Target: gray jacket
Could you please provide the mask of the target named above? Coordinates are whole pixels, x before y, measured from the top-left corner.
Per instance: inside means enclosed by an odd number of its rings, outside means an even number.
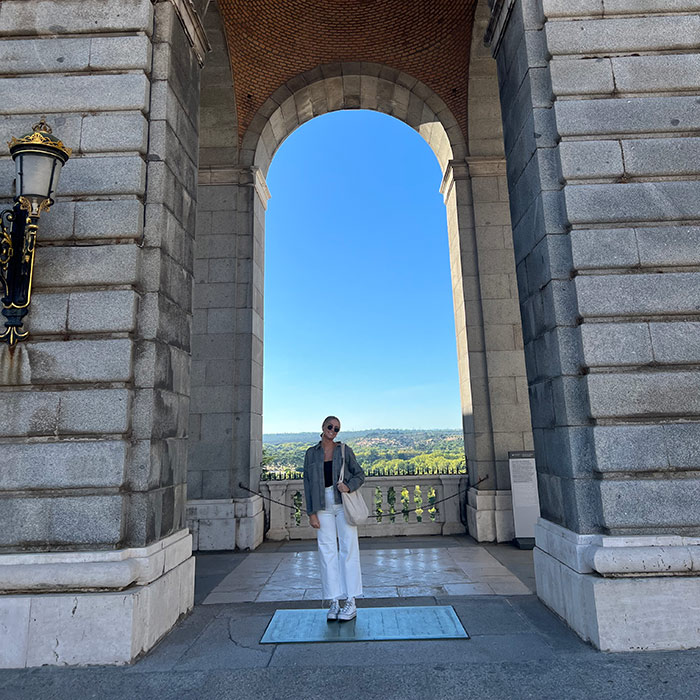
[[[310,515],[325,508],[324,486],[324,452],[321,441],[307,450],[304,462],[304,484],[307,514]],[[344,482],[352,492],[356,490],[364,483],[365,475],[350,447],[346,445],[345,452],[345,475]],[[332,470],[335,500],[336,505],[342,503],[342,498],[337,488],[342,464],[341,442],[335,442]]]

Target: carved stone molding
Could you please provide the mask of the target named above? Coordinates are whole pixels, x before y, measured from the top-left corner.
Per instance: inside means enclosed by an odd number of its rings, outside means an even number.
[[[451,160],[448,164],[445,171],[441,185],[440,190],[446,202],[449,197],[455,180],[469,179],[470,173],[469,167],[466,161]]]
[[[484,39],[486,45],[491,47],[493,57],[495,57],[499,51],[501,42],[513,8],[515,4],[516,0],[496,0],[492,4],[491,16]]]
[[[173,5],[187,37],[194,51],[200,66],[203,66],[206,54],[212,49],[207,37],[202,22],[201,18],[194,4],[193,0],[168,0]]]
[[[469,174],[473,177],[490,177],[506,175],[506,162],[505,157],[477,156],[473,157],[468,157],[466,161],[468,165]]]
[[[261,169],[255,166],[208,166],[199,169],[198,176],[198,185],[246,185],[254,187],[258,196],[265,207],[271,195],[267,186],[265,178]]]

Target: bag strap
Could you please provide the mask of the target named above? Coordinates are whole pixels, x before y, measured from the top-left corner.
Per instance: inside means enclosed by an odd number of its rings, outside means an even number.
[[[339,477],[339,483],[344,481],[345,465],[345,443],[341,443],[341,447],[342,463],[341,469]]]

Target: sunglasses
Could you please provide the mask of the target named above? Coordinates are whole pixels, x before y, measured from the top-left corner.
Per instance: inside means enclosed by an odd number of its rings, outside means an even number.
[[[332,426],[333,425],[328,425],[327,428],[328,430],[332,430],[336,433],[338,433],[340,431],[340,427]]]

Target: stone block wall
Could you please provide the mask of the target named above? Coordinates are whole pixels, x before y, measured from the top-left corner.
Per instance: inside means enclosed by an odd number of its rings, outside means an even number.
[[[468,154],[463,165],[453,161],[444,189],[447,209],[460,380],[467,456],[471,485],[466,512],[470,534],[480,541],[510,541],[514,536],[508,452],[532,449],[532,437],[515,267],[496,65],[482,40],[491,15],[485,1],[477,4],[469,67],[469,109]]]
[[[698,264],[700,169],[694,156],[698,131],[697,2],[635,4],[610,0],[580,5],[549,0],[516,1],[497,49],[516,257],[543,516],[575,532],[638,535],[665,532],[696,534],[700,531],[697,503],[700,487],[696,474],[700,420],[698,365]]]
[[[6,418],[0,426],[0,545],[3,551],[139,547],[184,527],[187,416],[189,401],[189,350],[198,118],[198,66],[171,3],[129,0],[89,3],[76,0],[6,0],[0,7],[3,115],[0,119],[0,196],[9,204],[14,169],[5,142],[26,132],[44,115],[58,136],[74,151],[62,174],[56,205],[41,218],[35,264],[33,300],[28,318],[29,339],[12,350],[0,346],[0,398]]]
[[[198,220],[195,253],[195,294],[194,298],[192,388],[188,481],[188,499],[193,500],[218,500],[251,495],[238,487],[239,481],[254,490],[262,458],[262,381],[264,210],[269,195],[261,174],[256,169],[237,167],[238,141],[235,101],[228,48],[217,6],[212,5],[206,17],[206,27],[212,50],[202,74],[201,106],[202,136],[200,144]]]
[[[258,479],[250,471],[259,470],[262,459],[262,321],[263,315],[262,222],[257,221],[257,235],[253,230],[256,226],[255,208],[264,206],[257,192],[267,201],[266,188],[251,169],[230,168],[225,171],[202,172],[196,244],[192,382],[188,482],[190,499],[228,499],[249,494],[238,487],[239,481],[254,489]],[[251,421],[258,421],[252,429]]]
[[[496,483],[484,484],[487,489],[510,490],[508,451],[532,450],[532,433],[518,299],[518,291],[509,204],[509,197],[496,65],[483,41],[490,15],[486,2],[480,2],[477,7],[471,51],[469,102],[469,156],[467,160],[471,181],[478,266],[480,274],[479,297],[483,314],[488,390],[496,467]]]
[[[700,418],[698,359],[700,168],[693,157],[698,131],[697,96],[698,0],[597,0],[580,4],[561,0],[506,0],[495,4],[489,35],[498,63],[513,229],[542,512],[536,531],[535,564],[538,596],[586,639],[606,651],[700,647],[700,616],[694,603],[700,593],[700,578],[691,552],[700,542],[700,482],[698,478]]]

